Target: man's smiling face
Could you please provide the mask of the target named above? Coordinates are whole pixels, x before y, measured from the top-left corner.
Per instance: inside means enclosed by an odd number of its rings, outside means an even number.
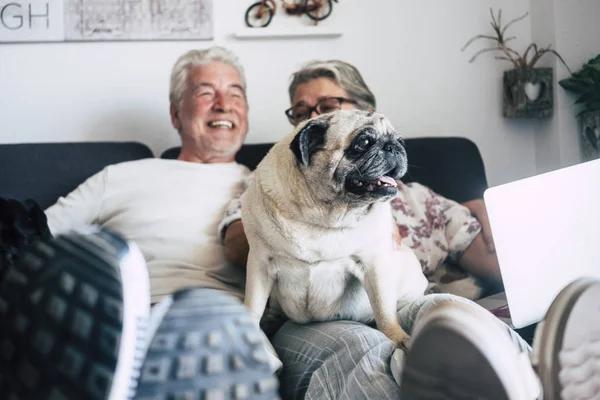
[[[195,153],[206,154],[206,159],[223,157],[232,161],[235,154],[239,149],[244,141],[248,130],[247,109],[246,95],[239,75],[236,69],[228,64],[221,62],[213,62],[191,68],[188,72],[186,88],[178,106],[171,110],[173,126],[181,133],[183,147],[195,146]]]

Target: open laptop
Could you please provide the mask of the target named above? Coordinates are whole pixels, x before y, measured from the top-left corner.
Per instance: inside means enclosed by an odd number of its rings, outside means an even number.
[[[505,289],[505,293],[480,300],[480,304],[514,327],[521,328],[542,320],[555,297],[564,287],[577,278],[585,276],[600,277],[600,160],[595,160],[486,189],[484,196]]]

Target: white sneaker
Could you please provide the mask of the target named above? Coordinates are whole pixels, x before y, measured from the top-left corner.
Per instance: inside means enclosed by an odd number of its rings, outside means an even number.
[[[409,346],[409,351],[406,357],[401,380],[401,391],[403,400],[425,399],[430,400],[441,399],[533,400],[541,397],[541,385],[532,368],[527,353],[518,351],[500,321],[485,309],[468,304],[455,302],[445,302],[431,309],[415,328]]]
[[[150,299],[148,274],[144,260],[136,246],[105,230],[98,230],[87,234],[72,233],[48,240],[39,240],[22,251],[15,266],[6,271],[0,279],[0,390],[3,398],[14,400],[46,399],[51,400],[121,400],[132,398],[137,382],[146,336]]]
[[[600,281],[591,279],[579,279],[562,290],[553,302],[543,321],[538,324],[533,344],[532,361],[542,381],[546,399],[582,400],[600,398]]]

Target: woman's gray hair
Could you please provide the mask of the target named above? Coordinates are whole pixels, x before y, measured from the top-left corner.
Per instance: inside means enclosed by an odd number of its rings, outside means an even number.
[[[214,46],[204,50],[191,50],[179,57],[173,66],[170,78],[170,86],[169,97],[170,103],[178,107],[183,97],[183,94],[186,89],[187,79],[189,70],[194,67],[211,63],[212,62],[222,62],[235,68],[240,78],[244,92],[244,96],[246,96],[246,82],[244,70],[237,56],[230,50],[220,46]]]
[[[338,85],[347,92],[349,97],[356,101],[358,108],[365,110],[371,109],[376,110],[376,101],[375,97],[366,84],[357,68],[350,64],[339,60],[328,60],[326,61],[312,61],[306,64],[299,70],[292,75],[289,87],[289,92],[290,102],[293,102],[294,95],[299,85],[306,83],[319,78],[327,78],[331,79]]]

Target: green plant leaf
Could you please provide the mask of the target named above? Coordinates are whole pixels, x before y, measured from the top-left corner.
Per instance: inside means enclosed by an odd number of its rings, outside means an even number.
[[[587,67],[600,72],[600,63],[596,64],[587,64]]]
[[[583,94],[576,99],[575,104],[591,103],[600,102],[600,93],[596,92],[588,92]]]
[[[591,104],[587,105],[578,112],[576,116],[579,117],[584,114],[588,112],[592,112],[600,110],[600,103],[594,103],[596,104]]]
[[[594,81],[589,78],[584,78],[570,77],[559,81],[559,85],[565,90],[577,93],[582,93],[588,91],[594,85]]]
[[[597,55],[597,56],[593,58],[588,61],[588,64],[600,64],[600,54]]]
[[[600,109],[600,101],[598,102],[594,102],[586,103],[585,109],[588,111],[594,111]]]

